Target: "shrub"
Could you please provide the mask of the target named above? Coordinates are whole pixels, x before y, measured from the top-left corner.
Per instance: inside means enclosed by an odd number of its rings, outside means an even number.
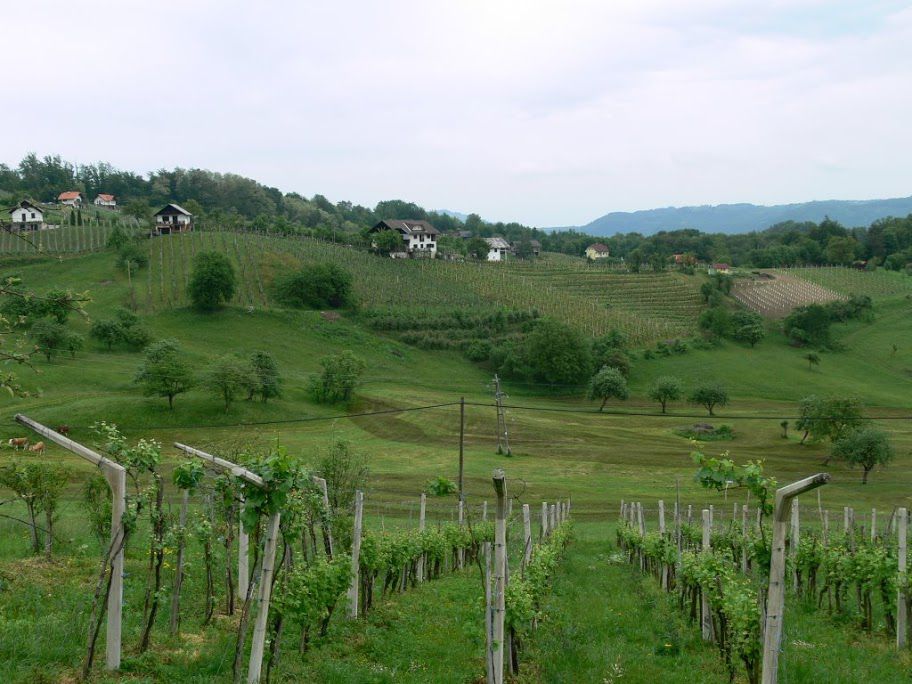
[[[456,483],[443,476],[437,476],[426,484],[425,490],[427,494],[440,497],[454,494],[457,492],[458,488]]]
[[[366,366],[365,362],[348,350],[322,358],[320,362],[323,369],[319,376],[312,377],[310,390],[313,398],[320,403],[336,403],[350,401]]]
[[[218,309],[222,304],[230,301],[234,295],[236,287],[236,281],[234,269],[231,263],[225,255],[215,252],[200,252],[194,259],[193,271],[188,288],[188,293],[195,308],[202,311],[212,311]]]
[[[296,272],[278,277],[275,282],[273,288],[276,299],[285,305],[302,308],[339,308],[351,305],[353,301],[353,280],[351,274],[336,264],[330,263],[323,263],[303,267]]]

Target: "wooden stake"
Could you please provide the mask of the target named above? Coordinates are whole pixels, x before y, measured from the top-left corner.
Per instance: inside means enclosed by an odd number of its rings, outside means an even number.
[[[896,630],[897,648],[904,649],[907,644],[908,621],[907,598],[904,588],[907,571],[907,538],[908,516],[907,508],[901,506],[898,510],[897,521],[898,543],[898,585]]]
[[[548,535],[548,506],[547,502],[543,501],[541,505],[541,517],[540,540],[544,540]]]
[[[324,521],[321,526],[323,533],[327,555],[331,560],[334,556],[334,552],[331,524],[332,513],[329,501],[327,484],[324,478],[313,476],[312,479],[322,491],[322,496],[324,511]]]
[[[528,504],[523,504],[522,508],[524,539],[524,551],[522,569],[524,574],[525,569],[531,561],[532,547],[532,538],[531,523],[530,508]]]
[[[249,534],[242,523],[245,506],[243,498],[240,503],[238,525],[238,589],[237,596],[242,602],[246,600],[248,594],[249,584]]]
[[[870,539],[871,543],[874,543],[876,539],[877,521],[877,512],[876,508],[872,508],[871,515]]]
[[[711,641],[713,637],[712,617],[707,593],[703,587],[701,587],[701,629],[703,641]],[[703,528],[702,526],[702,551],[708,553],[711,549],[711,511],[703,508],[702,513]]]
[[[461,502],[465,502],[464,487],[464,444],[465,422],[465,397],[460,397],[460,417],[459,440],[458,484],[458,495]]]
[[[762,679],[762,684],[778,684],[778,667],[784,609],[785,589],[784,581],[785,571],[785,548],[787,528],[787,515],[792,499],[800,494],[826,484],[831,479],[828,473],[820,473],[778,489],[776,495],[774,513],[773,534],[764,636]]]
[[[745,503],[742,507],[742,542],[741,569],[743,574],[747,574],[748,570],[748,555],[747,551],[748,529],[748,507]]]
[[[426,520],[426,494],[422,492],[420,496],[419,515],[419,532],[423,532],[425,530]],[[417,578],[419,582],[423,582],[425,578],[425,573],[426,557],[423,553],[418,560]]]
[[[280,514],[276,513],[268,520],[260,579],[259,598],[259,606],[251,646],[250,659],[248,665],[248,684],[259,684],[264,651],[275,559],[280,520]]]
[[[494,582],[493,595],[494,612],[492,630],[493,652],[493,684],[503,684],[504,678],[504,651],[505,637],[504,630],[505,608],[506,574],[506,481],[503,469],[495,469],[493,476],[493,485],[497,498],[495,518],[494,566],[493,575]]]
[[[461,499],[458,502],[458,524],[462,527],[464,524],[465,518],[464,503]],[[464,566],[464,549],[461,545],[457,550],[457,567],[460,571]]]
[[[189,500],[189,490],[183,488],[181,506],[179,516],[179,526],[181,530],[178,546],[173,590],[172,591],[169,629],[172,636],[177,634],[179,630],[180,612],[180,596],[183,579],[184,556],[186,541],[186,523]]]
[[[363,506],[364,496],[363,491],[357,490],[355,494],[355,502],[351,559],[351,583],[348,594],[349,602],[349,617],[358,618],[359,600],[360,570],[360,553],[363,517]],[[424,510],[424,494],[422,494],[422,503],[420,529],[423,530]],[[419,568],[421,568],[423,561],[423,556],[419,561]],[[419,569],[419,582],[423,575]]]
[[[789,547],[789,556],[792,561],[793,575],[792,580],[793,586],[793,590],[797,592],[798,588],[799,575],[796,563],[799,541],[800,529],[799,515],[800,517],[799,504],[797,497],[791,501],[791,537]]]

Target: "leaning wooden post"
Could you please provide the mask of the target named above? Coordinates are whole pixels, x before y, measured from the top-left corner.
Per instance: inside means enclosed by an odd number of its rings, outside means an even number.
[[[907,537],[908,515],[907,507],[898,508],[897,522],[898,544],[898,585],[896,631],[897,648],[902,649],[907,645],[908,614],[907,607],[907,597],[905,589],[905,585],[907,570]]]
[[[426,520],[426,494],[422,493],[420,496],[419,515],[419,532],[423,532],[425,530]],[[422,554],[418,559],[417,578],[418,582],[423,582],[425,577],[426,554]]]
[[[799,574],[797,566],[797,556],[799,543],[800,529],[800,514],[799,503],[797,498],[792,500],[791,505],[791,536],[789,548],[789,556],[792,561],[792,572],[793,590],[797,592],[799,587]]]
[[[364,493],[358,489],[355,494],[355,501],[351,559],[351,584],[348,592],[349,604],[349,617],[358,618],[360,572],[360,553],[362,530]],[[422,506],[421,516],[422,530],[423,528],[423,517],[424,511]],[[419,581],[422,576],[419,571]]]
[[[16,414],[15,420],[65,449],[93,463],[101,469],[112,493],[111,540],[106,563],[111,566],[111,578],[107,598],[106,656],[106,668],[112,670],[119,669],[121,661],[121,646],[125,531],[123,518],[126,508],[126,471],[124,467],[22,414]]]
[[[794,497],[828,483],[831,476],[827,473],[819,473],[781,488],[776,491],[773,525],[773,532],[763,650],[762,684],[778,684],[778,666],[784,608],[785,590],[784,580],[785,572],[785,544],[787,532],[789,506]]]
[[[524,551],[522,568],[524,572],[531,559],[532,547],[532,538],[531,523],[530,508],[528,504],[523,504],[522,510],[523,518],[524,544]]]
[[[494,565],[493,574],[494,581],[493,600],[494,605],[492,630],[493,662],[494,684],[503,684],[504,649],[505,639],[504,627],[505,613],[506,561],[506,483],[503,469],[495,469],[493,476],[493,484],[497,498],[495,520]]]
[[[547,502],[543,501],[541,505],[541,522],[540,541],[544,541],[548,534],[548,506]]]
[[[713,636],[712,617],[707,593],[705,587],[701,587],[701,626],[702,638],[706,641],[711,641]],[[702,553],[708,553],[711,549],[711,511],[708,509],[702,509]]]
[[[275,558],[280,519],[280,513],[277,512],[270,517],[267,523],[260,578],[258,615],[255,623],[248,668],[248,684],[257,684],[260,679],[266,634]],[[204,460],[218,468],[244,480],[247,484],[260,488],[266,488],[266,482],[258,475],[243,467],[226,460],[180,443],[174,443],[175,448]]]
[[[186,539],[186,523],[189,500],[189,490],[183,488],[181,506],[179,516],[180,538],[179,536],[173,589],[171,600],[170,622],[169,627],[171,636],[178,634],[180,619],[180,597],[183,580],[183,573]]]

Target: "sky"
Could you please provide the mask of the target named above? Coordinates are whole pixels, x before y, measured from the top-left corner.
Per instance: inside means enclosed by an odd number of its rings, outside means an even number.
[[[827,199],[864,199],[912,195],[912,3],[856,0],[486,0],[235,2],[228,0],[28,1],[4,5],[4,46],[2,59],[6,101],[0,109],[0,162],[15,165],[26,153],[57,154],[77,163],[104,161],[139,173],[176,166],[239,173],[280,189],[372,206],[381,199],[403,198],[428,208],[480,213],[487,220],[517,221],[542,227],[584,224],[607,212],[674,206],[744,202],[767,204]]]

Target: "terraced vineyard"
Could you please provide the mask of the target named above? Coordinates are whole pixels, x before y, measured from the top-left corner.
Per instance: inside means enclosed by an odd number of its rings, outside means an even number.
[[[356,249],[307,238],[279,237],[253,233],[197,232],[183,235],[163,236],[148,241],[150,268],[138,275],[136,299],[149,310],[185,305],[192,258],[199,251],[214,250],[227,254],[237,267],[241,283],[234,302],[243,306],[269,307],[269,286],[276,274],[298,263],[321,261],[338,263],[354,273],[356,294],[362,307],[367,309],[422,305],[431,313],[461,308],[480,313],[501,308],[533,311],[562,320],[592,335],[602,335],[614,327],[626,333],[635,345],[692,334],[701,303],[697,279],[674,274],[619,274],[589,269],[582,263],[543,259],[537,262],[497,264],[385,259]]]
[[[803,268],[777,269],[774,273],[799,278],[830,289],[842,295],[867,295],[873,298],[908,294],[912,294],[912,277],[903,273],[884,270],[866,271],[843,267],[809,267]]]
[[[766,317],[773,318],[785,317],[795,307],[816,303],[823,303],[844,299],[845,295],[812,282],[788,275],[778,271],[775,276],[769,278],[741,279],[736,281],[731,294],[742,304]]]

